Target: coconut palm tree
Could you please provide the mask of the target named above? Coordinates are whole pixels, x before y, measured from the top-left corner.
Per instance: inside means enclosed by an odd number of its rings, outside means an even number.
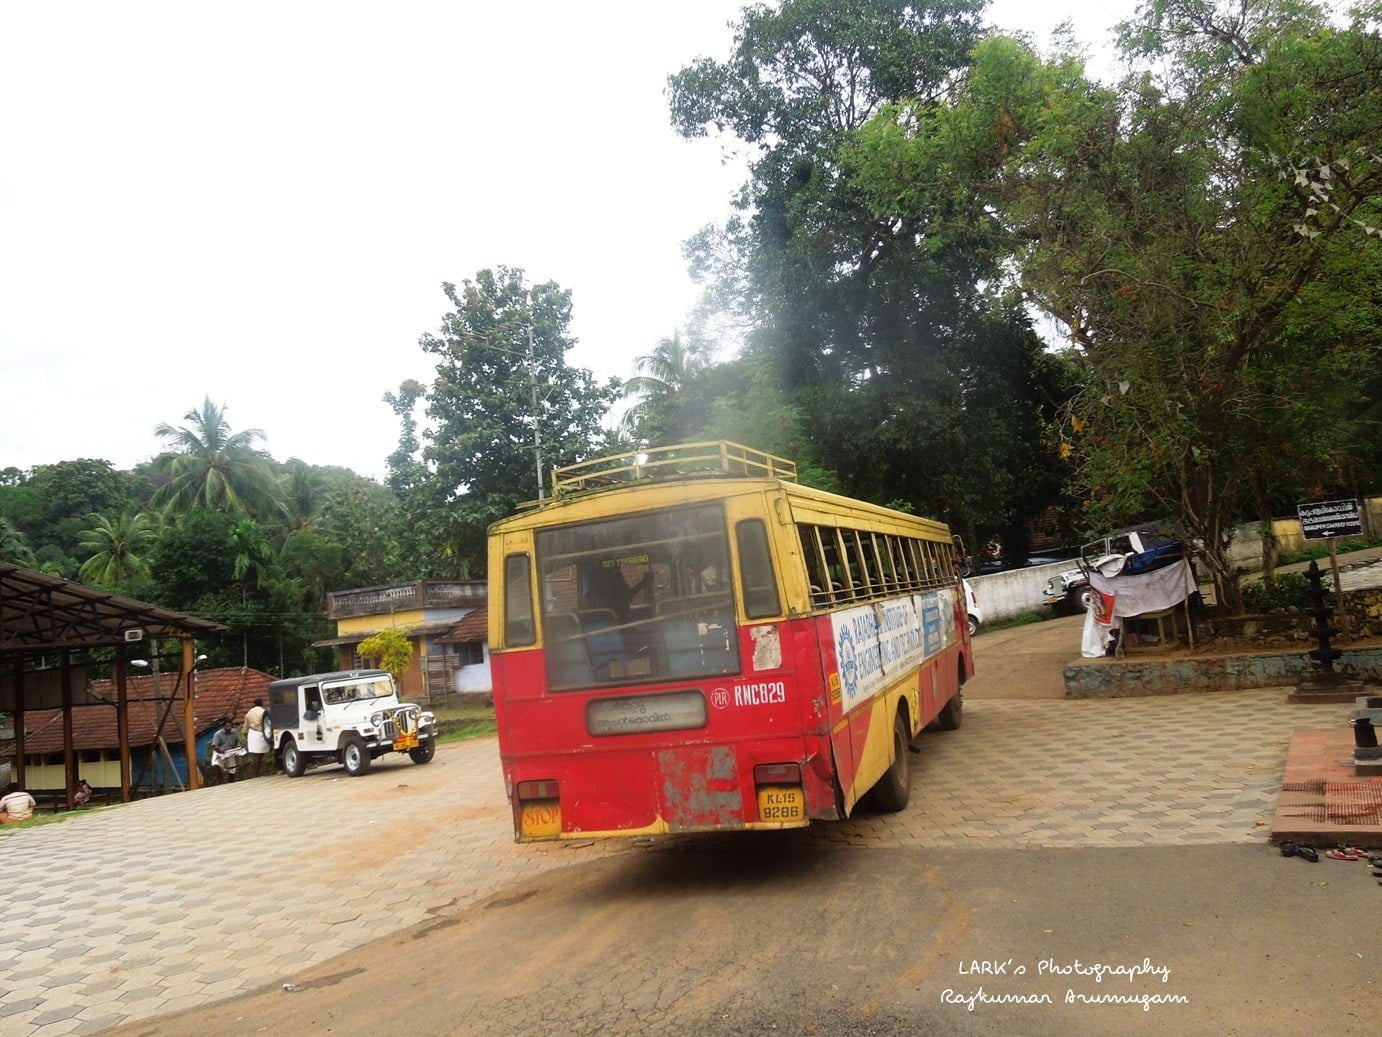
[[[36,566],[36,559],[26,536],[7,518],[0,516],[0,560],[7,561],[23,566],[32,567]]]
[[[271,546],[254,520],[246,518],[235,523],[230,532],[230,546],[234,549],[233,577],[242,590],[242,600],[247,600],[249,586],[262,586],[270,572],[273,554]]]
[[[303,461],[294,459],[287,462],[286,469],[280,480],[287,530],[294,532],[299,531],[312,524],[326,498],[329,488],[324,476]]]
[[[93,553],[79,570],[79,578],[85,582],[108,586],[114,586],[130,578],[147,572],[144,554],[157,537],[156,520],[145,513],[132,514],[126,511],[112,520],[96,513],[90,516],[91,528],[81,534],[80,546]]]
[[[177,428],[162,422],[154,429],[157,436],[168,444],[169,451],[155,460],[153,467],[156,473],[170,476],[171,480],[156,491],[151,505],[175,514],[197,507],[266,518],[282,514],[279,486],[269,456],[255,446],[264,437],[260,429],[248,429],[233,434],[225,416],[225,407],[213,404],[207,397],[200,410],[194,408],[183,415],[188,424]]]
[[[659,426],[667,424],[672,415],[668,413],[677,398],[696,375],[708,366],[710,359],[708,351],[702,343],[684,341],[677,330],[671,337],[660,340],[651,353],[635,358],[635,369],[641,373],[623,383],[625,396],[638,398],[621,419],[621,426],[626,433],[649,438],[643,433],[663,431]]]

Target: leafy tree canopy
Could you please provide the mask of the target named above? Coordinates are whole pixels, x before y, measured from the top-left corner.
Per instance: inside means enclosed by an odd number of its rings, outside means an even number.
[[[601,422],[620,389],[615,380],[601,386],[587,370],[569,367],[565,356],[575,343],[569,333],[571,294],[551,282],[529,286],[521,270],[501,267],[483,270],[459,287],[447,283],[442,287],[454,309],[444,316],[438,333],[422,335],[420,346],[437,359],[435,376],[425,395],[427,415],[431,420],[421,458],[425,471],[410,459],[416,429],[405,421],[402,449],[391,461],[391,479],[422,487],[408,502],[410,528],[425,532],[431,563],[450,570],[422,575],[463,575],[484,570],[484,531],[489,524],[511,513],[519,502],[539,496],[537,444],[540,440],[542,479],[549,486],[551,469],[586,457],[605,440]],[[401,414],[417,396],[406,386],[393,400]]]
[[[1139,66],[1117,90],[1089,83],[1076,57],[1059,54],[1045,61],[1020,42],[998,38],[982,44],[952,103],[938,107],[923,101],[891,109],[860,135],[859,176],[879,210],[906,212],[931,206],[938,181],[971,194],[995,215],[1023,295],[1063,322],[1086,369],[1084,389],[1063,413],[1059,446],[1084,492],[1091,531],[1156,511],[1177,516],[1190,534],[1202,539],[1221,604],[1235,610],[1241,602],[1225,550],[1260,472],[1299,486],[1326,483],[1351,435],[1359,385],[1375,367],[1382,165],[1376,152],[1382,58],[1373,12],[1340,29],[1316,6],[1280,0],[1256,0],[1220,6],[1200,0],[1154,0],[1122,31],[1124,54]]]
[[[981,36],[981,4],[955,0],[921,3],[892,0],[789,0],[745,8],[728,60],[701,59],[670,78],[672,122],[682,134],[730,133],[752,148],[751,175],[725,228],[701,233],[688,244],[688,256],[716,299],[734,306],[749,328],[749,350],[774,373],[791,406],[811,416],[806,426],[816,454],[854,494],[881,501],[904,500],[968,526],[1015,529],[1054,496],[1056,483],[1048,457],[1038,447],[1050,407],[1041,392],[1039,343],[1021,306],[994,294],[1005,255],[994,246],[992,220],[961,190],[936,190],[923,206],[885,209],[875,204],[850,157],[856,136],[887,104],[911,98],[922,108],[939,106]]]
[[[358,649],[360,655],[373,662],[377,668],[387,671],[397,679],[407,669],[413,654],[412,644],[405,632],[392,628],[386,628],[361,642]]]
[[[207,397],[200,409],[191,409],[183,416],[187,424],[175,427],[163,422],[154,431],[171,449],[153,462],[156,473],[171,477],[155,494],[152,504],[176,514],[195,508],[207,508],[265,518],[277,518],[282,512],[281,490],[269,457],[255,445],[264,437],[259,428],[232,432],[223,405],[215,405]]]

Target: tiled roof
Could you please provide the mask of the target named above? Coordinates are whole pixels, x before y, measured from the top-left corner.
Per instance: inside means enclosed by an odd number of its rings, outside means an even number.
[[[440,643],[461,643],[486,642],[488,632],[488,612],[487,604],[478,608],[454,624],[448,633],[436,640]]]
[[[274,677],[251,668],[224,668],[198,671],[195,678],[196,731],[200,736],[229,714],[238,724],[256,697],[267,701],[267,689]],[[181,742],[182,734],[184,690],[176,672],[160,675],[163,700],[155,703],[153,675],[130,676],[127,682],[129,740],[132,748],[154,744],[159,716],[169,708],[169,695],[174,703],[163,728],[164,739]],[[115,708],[116,690],[112,680],[91,681],[90,694],[111,704],[74,706],[72,710],[73,746],[75,750],[117,748],[119,743]],[[25,711],[25,754],[55,753],[63,750],[62,710],[56,709]],[[14,756],[14,741],[0,742],[0,757]]]

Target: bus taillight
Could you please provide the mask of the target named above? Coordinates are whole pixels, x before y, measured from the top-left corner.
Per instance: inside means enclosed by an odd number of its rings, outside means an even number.
[[[523,838],[557,838],[561,831],[561,816],[558,784],[555,780],[519,782],[516,787],[516,795],[519,802],[519,835]]]
[[[761,764],[754,767],[754,775],[759,821],[768,823],[803,824],[806,820],[805,796],[802,786],[800,765],[795,763]]]

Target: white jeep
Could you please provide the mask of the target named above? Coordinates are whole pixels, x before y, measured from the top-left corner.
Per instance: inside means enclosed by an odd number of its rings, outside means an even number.
[[[1091,571],[1098,571],[1104,576],[1151,571],[1184,557],[1185,545],[1179,537],[1158,528],[1129,529],[1083,545],[1077,567],[1063,571],[1051,577],[1046,583],[1043,596],[1046,604],[1058,607],[1064,605],[1072,611],[1087,611],[1093,599],[1088,577]]]
[[[269,706],[264,729],[283,773],[298,778],[313,764],[340,762],[351,777],[367,773],[373,760],[390,752],[406,752],[415,764],[427,764],[434,757],[436,728],[434,716],[417,705],[400,703],[394,678],[382,669],[317,674],[274,681],[269,688]]]

